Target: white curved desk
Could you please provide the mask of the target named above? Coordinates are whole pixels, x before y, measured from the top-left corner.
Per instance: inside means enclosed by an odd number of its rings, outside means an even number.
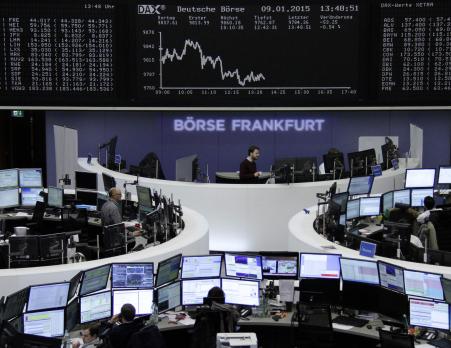
[[[287,223],[294,214],[304,208],[317,204],[316,193],[327,191],[334,181],[326,181],[290,184],[255,185],[249,184],[210,184],[169,181],[146,178],[139,178],[139,185],[162,191],[167,196],[173,195],[176,202],[179,198],[182,203],[198,211],[207,219],[210,230],[210,249],[240,251],[287,250],[288,244],[288,236]],[[373,193],[380,193],[404,187],[404,180],[406,164],[406,160],[400,160],[400,169],[384,171],[382,176],[374,178]],[[86,158],[79,158],[78,163],[79,170],[98,174],[98,187],[103,187],[102,172],[115,178],[118,186],[123,187],[123,182],[133,182],[137,177],[106,169],[99,164],[94,157],[89,165]],[[337,187],[339,191],[346,191],[349,179],[337,180]],[[409,159],[406,167],[413,168],[418,167],[419,161],[415,159]],[[136,194],[136,186],[126,186],[132,194]]]
[[[196,255],[208,253],[209,240],[208,235],[208,225],[206,219],[198,213],[185,207],[183,208],[184,214],[185,228],[178,236],[162,244],[129,254],[87,262],[61,265],[0,270],[0,296],[6,296],[11,294],[30,285],[36,284],[58,282],[71,279],[78,271],[116,262],[154,262],[155,268],[158,262],[175,255],[181,253],[185,255]]]
[[[303,212],[299,212],[291,218],[288,225],[289,231],[289,251],[293,251],[341,254],[344,257],[385,261],[392,264],[398,265],[404,268],[426,272],[446,274],[447,278],[451,278],[451,267],[432,265],[412,262],[377,256],[371,259],[359,255],[359,251],[351,249],[341,245],[336,244],[328,240],[321,235],[317,233],[313,226],[314,221],[316,217],[316,207],[311,207],[310,214]],[[333,247],[336,249],[330,249],[326,247]]]

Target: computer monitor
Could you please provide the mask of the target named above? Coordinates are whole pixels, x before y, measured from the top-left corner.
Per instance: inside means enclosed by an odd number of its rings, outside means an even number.
[[[298,275],[299,253],[295,252],[262,252],[260,253],[262,260],[262,272],[263,278],[268,279],[297,279]]]
[[[306,278],[329,279],[339,279],[340,275],[340,264],[339,260],[341,255],[337,254],[304,253],[300,253],[300,278]]]
[[[340,258],[341,270],[342,277],[343,281],[371,284],[372,285],[379,285],[379,275],[378,271],[377,262],[358,259]]]
[[[344,156],[342,152],[339,152],[335,153],[330,153],[323,155],[323,159],[325,171],[326,173],[330,173],[334,171],[334,169],[344,171]]]
[[[259,298],[259,281],[246,280],[232,279],[222,278],[222,289],[225,295],[225,303],[230,304],[245,306],[251,306],[256,307],[260,305]]]
[[[68,300],[72,299],[76,294],[81,280],[84,272],[83,271],[79,271],[72,279],[71,277],[70,284],[68,298]]]
[[[350,178],[350,179],[348,187],[348,191],[349,195],[353,196],[358,195],[365,195],[370,194],[372,189],[374,178],[371,174],[370,176],[354,177]]]
[[[346,225],[346,214],[341,214],[339,218],[339,225],[344,226]]]
[[[102,173],[102,174],[104,189],[105,192],[109,192],[110,189],[116,187],[116,183],[115,178],[104,173]]]
[[[179,275],[180,265],[182,256],[183,255],[179,254],[174,256],[163,261],[159,262],[158,267],[156,279],[156,286],[158,287],[170,282],[172,282],[178,279]]]
[[[69,332],[73,331],[78,324],[79,316],[80,318],[79,309],[79,305],[78,298],[76,298],[70,303],[66,306],[66,328]]]
[[[98,291],[106,288],[108,282],[110,270],[110,265],[105,265],[85,271],[84,272],[79,292],[80,296],[86,295],[86,294]]]
[[[48,187],[48,198],[47,203],[49,207],[62,208],[63,208],[64,204],[64,191],[62,188],[52,187]]]
[[[424,297],[439,300],[444,300],[443,291],[440,280],[441,276],[440,274],[428,273],[418,271],[408,270],[404,270],[405,293],[410,296]]]
[[[182,256],[182,267],[181,278],[184,279],[210,278],[219,277],[221,273],[222,255],[205,255],[201,256]]]
[[[380,281],[380,285],[385,288],[399,292],[405,294],[404,281],[404,277],[403,268],[387,263],[378,260],[378,268]]]
[[[9,320],[16,317],[20,316],[23,312],[28,298],[28,293],[29,289],[28,287],[10,295],[6,298],[4,311],[3,314],[3,320]]]
[[[209,290],[214,287],[221,287],[221,278],[211,278],[209,279],[204,279],[182,280],[182,305],[202,305],[205,297],[207,297]]]
[[[192,182],[196,181],[197,176],[198,164],[198,155],[190,155],[176,160],[176,181]]]
[[[149,262],[150,263],[116,263],[112,265],[112,276],[111,280],[112,288],[138,288],[149,289],[153,288],[153,281],[154,267],[153,263]]]
[[[434,187],[435,179],[435,171],[437,170],[433,169],[406,169],[405,188],[419,188]]]
[[[361,199],[360,197],[360,202],[359,213],[360,217],[373,216],[378,216],[380,213],[380,206],[381,198],[379,197],[362,197]]]
[[[97,193],[97,211],[101,211],[102,208],[104,204],[108,201],[109,197],[108,195],[100,193]]]
[[[0,190],[0,209],[10,208],[14,207],[18,207],[20,205],[19,198],[19,189],[17,188],[9,188],[11,189],[6,189]]]
[[[394,192],[392,191],[388,192],[387,192],[382,195],[381,204],[382,202],[382,213],[384,213],[388,211],[394,207]]]
[[[340,193],[332,195],[331,200],[332,201],[337,204],[340,208],[340,214],[342,214],[346,212],[348,198],[349,196],[348,192],[343,192],[341,193]]]
[[[393,206],[394,206],[398,203],[400,203],[405,204],[410,206],[410,189],[405,189],[401,190],[398,190],[393,192]]]
[[[411,206],[414,207],[424,207],[424,199],[429,196],[433,197],[434,193],[433,188],[418,188],[414,189],[411,189]]]
[[[136,186],[137,195],[139,207],[145,207],[150,208],[153,206],[152,203],[152,196],[150,187]]]
[[[451,304],[451,279],[441,277],[441,283],[444,295],[444,298],[447,303]]]
[[[378,299],[381,287],[376,284],[365,282],[361,282],[351,281],[343,279],[342,286],[342,300],[341,305],[345,308],[349,308],[357,310],[367,311],[374,312],[378,312],[379,308],[379,303]],[[342,265],[342,271],[344,266]]]
[[[356,199],[354,200],[350,200],[347,202],[346,219],[349,220],[355,219],[359,217],[360,211],[360,199]]]
[[[25,169],[19,169],[19,186],[23,188],[24,187],[41,187],[43,186],[42,177],[42,169],[38,168],[29,168]]]
[[[89,190],[98,191],[97,180],[97,173],[92,173],[75,171],[75,187],[76,189]]]
[[[97,206],[97,192],[93,191],[84,191],[76,190],[76,196],[77,204],[80,204],[96,208]]]
[[[63,283],[59,283],[39,285],[31,286],[29,292],[27,307],[28,312],[32,311],[65,307],[67,303],[68,299],[68,295],[70,284],[68,281]]]
[[[408,297],[403,293],[399,292],[383,287],[377,287],[379,293],[377,303],[377,312],[401,322],[405,320],[405,316],[407,317],[409,309],[408,308]]]
[[[80,297],[80,324],[84,324],[90,322],[107,318],[110,318],[112,315],[111,293],[112,292],[108,291],[98,293]]]
[[[17,187],[19,186],[18,177],[18,170],[16,169],[7,169],[5,170],[0,170],[0,189],[7,188]]]
[[[449,331],[450,329],[450,309],[448,303],[440,302],[415,298],[409,298],[409,311],[410,325],[413,326]]]
[[[181,285],[179,281],[168,284],[157,289],[155,294],[159,312],[164,312],[175,308],[181,305]]]
[[[436,183],[441,184],[451,184],[451,166],[440,166],[439,169],[438,182]]]
[[[46,311],[42,311],[26,313],[23,316],[23,326],[25,334],[29,334],[47,337],[60,337],[64,336],[65,326],[65,310],[64,308],[58,309]]]
[[[225,253],[225,272],[228,277],[246,278],[260,280],[262,279],[262,264],[260,255],[255,255],[233,254]]]
[[[122,306],[125,304],[131,304],[135,307],[136,315],[148,315],[152,313],[153,293],[153,289],[129,289],[127,290],[113,290],[113,315],[120,314]]]
[[[44,198],[40,195],[43,190],[43,188],[27,188],[23,187],[22,189],[21,187],[21,205],[25,207],[33,207],[35,206],[37,201],[42,202],[44,202]]]

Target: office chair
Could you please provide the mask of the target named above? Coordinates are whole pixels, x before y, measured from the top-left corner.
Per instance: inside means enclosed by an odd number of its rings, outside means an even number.
[[[65,233],[59,233],[53,234],[40,236],[39,241],[40,254],[42,262],[42,265],[55,265],[64,263],[65,248],[66,242]]]
[[[10,249],[10,268],[19,267],[27,267],[39,265],[40,258],[39,245],[39,236],[30,235],[28,236],[18,236],[10,237],[9,241]]]
[[[380,329],[379,333],[381,348],[414,348],[414,337],[411,335],[400,333],[395,333],[387,331],[381,330]]]
[[[43,202],[37,201],[35,205],[31,222],[27,223],[26,226],[29,227],[32,233],[39,234],[42,232],[42,228],[44,220],[44,216],[46,207],[46,204]]]
[[[298,304],[298,316],[299,316],[296,340],[297,345],[303,348],[331,348],[335,346],[331,315],[331,310],[329,305],[311,304]]]
[[[127,348],[165,348],[166,346],[165,342],[157,326],[151,325],[152,326],[147,326],[132,335],[128,343]]]

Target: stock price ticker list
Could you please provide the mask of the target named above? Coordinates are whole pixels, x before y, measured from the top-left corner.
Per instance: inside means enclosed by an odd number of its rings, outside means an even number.
[[[360,19],[361,5],[357,2],[313,1],[280,5],[274,3],[245,5],[190,5],[185,2],[154,5],[137,4],[136,10],[137,102],[158,105],[167,105],[170,100],[172,106],[200,106],[209,105],[232,106],[276,106],[305,105],[310,103],[351,102],[359,98],[359,71]]]
[[[380,5],[381,17],[379,31],[381,39],[380,44],[380,96],[382,100],[388,101],[392,100],[396,101],[415,98],[419,101],[427,101],[442,100],[449,104],[449,99],[451,95],[451,2],[447,0],[436,0],[434,1],[383,1]]]
[[[43,1],[33,2],[19,1],[0,2],[0,101],[9,99],[18,100],[25,96],[41,102],[72,104],[92,101],[113,100],[115,93],[115,79],[114,70],[115,58],[114,21],[115,5],[102,1]]]

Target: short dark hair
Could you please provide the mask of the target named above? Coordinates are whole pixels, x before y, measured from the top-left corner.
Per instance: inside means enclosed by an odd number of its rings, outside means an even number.
[[[260,150],[260,148],[259,147],[255,145],[251,145],[248,149],[248,155],[249,155],[255,151],[256,150]]]
[[[223,290],[219,287],[214,287],[209,290],[207,297],[210,301],[213,301],[219,303],[224,303],[225,301],[225,294]]]
[[[435,205],[435,201],[433,197],[429,196],[426,196],[424,200],[424,205],[427,210],[429,210],[433,209]]]
[[[129,322],[134,320],[136,312],[135,308],[132,304],[126,303],[128,304],[124,304],[121,308],[121,316],[124,320]]]
[[[93,336],[98,337],[99,333],[99,325],[94,325],[88,328],[88,329],[91,336]]]

